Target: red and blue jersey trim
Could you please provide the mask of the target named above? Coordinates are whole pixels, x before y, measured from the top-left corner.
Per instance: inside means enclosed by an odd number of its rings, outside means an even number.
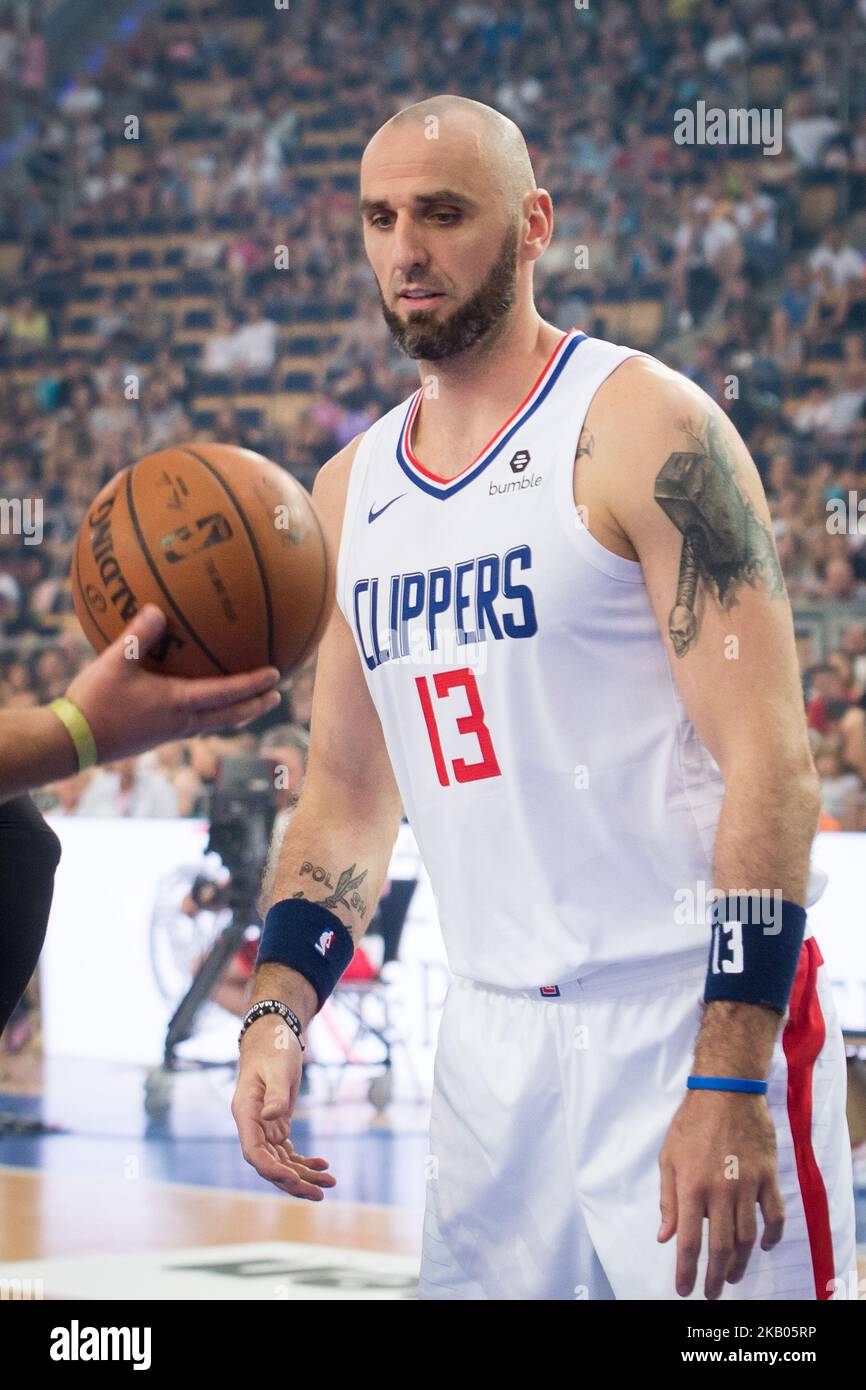
[[[396,456],[398,464],[409,479],[428,494],[444,500],[468,485],[492,463],[513,436],[542,404],[555,385],[571,356],[587,335],[579,330],[573,329],[563,334],[537,380],[523,402],[504,423],[473,461],[454,478],[444,479],[426,469],[414,456],[411,446],[412,428],[422,400],[423,388],[419,387],[410,400],[396,446]]]

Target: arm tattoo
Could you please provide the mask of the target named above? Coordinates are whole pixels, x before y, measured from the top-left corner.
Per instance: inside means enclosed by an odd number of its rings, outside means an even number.
[[[590,431],[585,426],[581,432],[576,449],[575,462],[582,457],[592,457],[594,449],[594,440]]]
[[[339,872],[335,884],[328,870],[309,861],[304,861],[298,871],[300,876],[310,875],[314,881],[332,890],[325,898],[311,898],[303,889],[291,895],[296,898],[303,898],[316,902],[325,908],[332,909],[341,906],[356,914],[363,921],[367,911],[367,906],[361,894],[357,891],[367,874],[366,869],[355,875],[356,864]]]
[[[771,534],[755,512],[738,483],[717,421],[708,413],[702,431],[683,420],[678,425],[695,444],[695,450],[671,453],[656,477],[654,496],[683,537],[676,597],[668,619],[668,630],[676,657],[683,657],[692,647],[698,631],[705,592],[709,592],[725,611],[736,605],[738,592],[744,583],[765,589],[773,599],[784,595],[784,584]]]

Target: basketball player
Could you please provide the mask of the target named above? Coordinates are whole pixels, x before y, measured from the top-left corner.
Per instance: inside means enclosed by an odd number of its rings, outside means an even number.
[[[338,552],[337,604],[319,652],[306,786],[282,847],[244,1031],[234,1110],[244,1153],[260,1174],[288,1193],[318,1201],[335,1181],[324,1158],[296,1154],[289,1138],[306,1026],[330,993],[371,917],[405,806],[433,883],[452,973],[437,1048],[420,1291],[422,1299],[827,1299],[855,1267],[853,1203],[842,1040],[818,946],[805,925],[810,851],[820,803],[806,732],[791,620],[758,473],[735,429],[706,393],[648,355],[542,321],[533,304],[533,266],[552,239],[552,199],[536,183],[520,130],[492,108],[446,95],[401,110],[367,144],[360,171],[364,239],[390,332],[419,366],[420,389],[326,463],[313,492]]]
[[[135,754],[163,742],[250,722],[279,703],[276,667],[224,677],[190,679],[152,674],[137,660],[127,658],[130,637],[137,639],[139,656],[147,654],[164,630],[167,618],[155,605],[145,604],[115,641],[77,674],[58,705],[0,711],[0,1032],[4,1029],[36,966],[45,936],[61,843],[26,791],[69,776],[83,767]]]

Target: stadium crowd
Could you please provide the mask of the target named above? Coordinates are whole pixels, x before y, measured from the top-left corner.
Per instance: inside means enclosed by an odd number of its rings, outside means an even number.
[[[544,318],[605,336],[606,306],[653,300],[660,306],[658,330],[648,348],[698,382],[727,410],[753,453],[765,483],[785,577],[794,607],[851,604],[851,619],[829,651],[800,641],[804,689],[828,828],[866,829],[866,522],[856,505],[866,469],[866,82],[866,0],[825,0],[819,11],[800,0],[616,0],[579,9],[571,0],[524,8],[502,0],[460,0],[440,13],[421,0],[263,10],[254,31],[242,26],[250,7],[224,0],[206,7],[165,6],[108,51],[98,72],[82,71],[55,93],[48,90],[40,46],[8,24],[0,30],[0,69],[17,91],[32,127],[25,193],[0,201],[0,242],[21,252],[17,270],[0,297],[0,496],[45,499],[44,539],[37,546],[0,534],[0,704],[40,704],[62,693],[89,651],[70,621],[70,547],[88,502],[113,473],[147,452],[195,437],[240,443],[269,455],[309,487],[324,460],[417,386],[416,368],[391,343],[362,245],[354,176],[317,170],[317,134],[344,130],[342,155],[356,164],[368,136],[397,109],[436,91],[461,91],[511,114],[525,132],[539,183],[553,193],[554,241],[536,268],[536,300]],[[301,778],[312,678],[310,666],[293,678],[278,712],[235,736],[189,741],[51,786],[40,802],[62,814],[198,815],[227,751],[275,751]],[[771,158],[749,145],[677,144],[674,112],[699,101],[724,109],[749,106],[756,70],[782,73],[783,149]],[[179,231],[187,238],[172,267],[205,303],[198,342],[179,332],[190,324],[144,258],[131,278],[89,249],[100,237]],[[236,398],[285,390],[281,348],[319,323],[331,326],[301,387],[308,397],[287,428],[272,412],[236,404]],[[832,192],[829,214],[806,226],[801,209]],[[128,160],[130,112],[143,132],[137,162]],[[70,346],[85,302],[87,347]],[[191,83],[207,97],[188,105]]]

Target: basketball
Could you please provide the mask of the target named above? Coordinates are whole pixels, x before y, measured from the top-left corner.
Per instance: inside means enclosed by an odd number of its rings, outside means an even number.
[[[295,478],[266,458],[246,448],[212,443],[195,443],[151,453],[116,474],[94,499],[79,529],[72,554],[71,579],[74,607],[86,637],[98,653],[111,643],[146,601],[161,607],[169,622],[157,646],[142,659],[151,670],[191,677],[237,673],[272,664],[285,676],[309,659],[320,639],[328,615],[332,571],[324,535],[309,494]]]

